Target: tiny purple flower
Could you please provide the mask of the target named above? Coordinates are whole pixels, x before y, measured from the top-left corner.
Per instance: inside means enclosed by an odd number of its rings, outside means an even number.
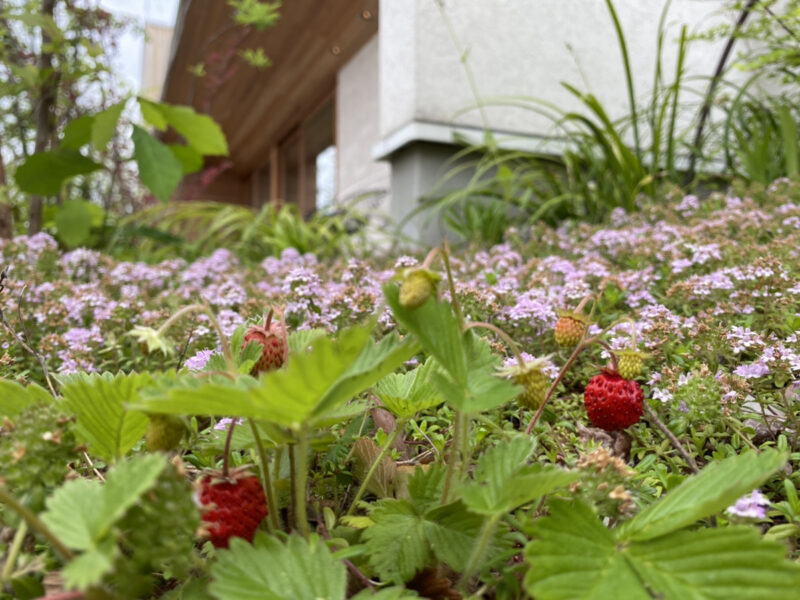
[[[766,509],[769,505],[769,500],[757,489],[750,494],[744,496],[737,500],[735,504],[727,508],[726,511],[729,515],[744,518],[764,519],[766,516]]]

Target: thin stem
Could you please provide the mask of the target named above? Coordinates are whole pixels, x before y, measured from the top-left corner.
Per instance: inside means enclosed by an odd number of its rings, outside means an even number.
[[[645,401],[643,404],[649,420],[656,424],[656,425],[668,439],[674,447],[684,459],[695,474],[699,473],[699,470],[694,460],[677,438],[660,419],[650,405]]]
[[[464,325],[464,331],[474,328],[483,328],[491,331],[495,333],[509,346],[516,358],[518,363],[521,368],[525,368],[525,361],[518,346],[508,334],[498,327],[492,324],[484,322],[474,322]]]
[[[261,466],[263,487],[267,501],[270,519],[269,520],[270,529],[274,532],[279,531],[280,527],[277,515],[278,508],[275,502],[269,467],[269,463],[261,437],[256,425],[255,419],[248,419],[255,442]]]
[[[442,505],[448,504],[447,502],[452,482],[452,477],[456,468],[457,456],[460,443],[460,437],[465,434],[461,430],[462,424],[461,411],[457,410],[455,416],[454,434],[451,443],[450,455],[447,464],[447,472],[442,497]]]
[[[424,260],[420,268],[428,269],[432,263],[435,258],[441,253],[440,247],[436,246],[429,251]]]
[[[47,540],[50,544],[62,557],[67,562],[73,559],[74,555],[52,531],[31,511],[21,503],[13,496],[0,486],[0,503],[6,504],[26,521],[31,528]]]
[[[296,487],[295,499],[297,503],[295,512],[299,529],[304,538],[308,540],[310,533],[307,517],[306,504],[307,473],[308,465],[307,457],[309,449],[308,433],[304,430],[301,430],[299,436],[297,464],[297,474],[295,479]]]
[[[442,256],[446,271],[453,309],[460,328],[463,330],[464,326],[464,321],[460,305],[457,298],[454,280],[452,273],[449,256],[450,256],[449,242],[445,239]]]
[[[560,371],[548,390],[542,403],[532,418],[527,427],[525,433],[529,435],[532,432],[533,428],[540,417],[548,401],[563,378],[565,374],[574,362],[578,355],[588,346],[590,342],[597,338],[591,340],[579,343]]]
[[[581,314],[584,307],[589,300],[595,300],[592,311],[596,302],[594,295],[590,294],[583,298],[576,308],[574,312],[577,314]]]
[[[227,478],[229,473],[229,467],[230,447],[231,445],[233,432],[237,422],[236,418],[232,418],[228,429],[224,451],[223,466],[222,474],[224,478]]]
[[[631,345],[633,350],[637,350],[637,337],[636,326],[635,322],[632,318],[628,317],[627,320],[630,324],[631,330]]]
[[[207,304],[192,304],[179,310],[162,324],[157,331],[158,335],[163,335],[177,320],[187,314],[194,312],[201,312],[206,314],[217,333],[220,340],[221,349],[225,358],[227,368],[234,376],[238,373],[233,356],[229,340],[222,330],[216,316]]]
[[[376,458],[365,475],[363,480],[346,514],[348,516],[354,513],[358,503],[363,496],[371,479],[382,461],[399,435],[405,429],[406,419],[401,419],[395,425],[394,429],[387,438]]]
[[[596,343],[602,347],[609,353],[611,362],[611,368],[614,372],[618,372],[618,364],[615,352],[614,351],[609,344],[601,340],[597,340]]]
[[[27,522],[23,520],[20,524],[14,536],[2,574],[0,574],[0,587],[6,582],[11,580],[12,573],[22,547],[27,531]]]
[[[485,521],[479,538],[473,549],[473,551],[463,572],[459,582],[459,587],[464,588],[478,565],[480,564],[484,556],[490,540],[499,521],[500,517],[495,515]]]
[[[469,453],[470,455],[469,444],[470,439],[469,432],[470,423],[468,415],[464,412],[460,410],[459,415],[463,422],[461,426],[462,433],[461,440],[459,474],[459,480],[463,479],[467,465],[469,461]]]
[[[289,444],[288,446],[290,473],[290,513],[288,516],[288,522],[290,531],[296,528],[296,512],[295,512],[297,504],[297,469],[295,453],[295,444]]]

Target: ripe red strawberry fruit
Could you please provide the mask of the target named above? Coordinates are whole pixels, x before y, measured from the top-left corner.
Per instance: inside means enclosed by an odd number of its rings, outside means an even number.
[[[245,468],[231,471],[227,478],[218,472],[205,473],[197,482],[198,491],[197,496],[208,538],[216,548],[227,548],[231,537],[241,537],[251,542],[260,523],[269,514],[262,485],[258,477]]]
[[[587,318],[582,315],[569,311],[561,311],[554,328],[554,336],[557,344],[562,347],[567,348],[575,347],[583,337],[588,326]]]
[[[288,334],[282,318],[274,323],[272,319],[275,310],[271,308],[262,325],[253,325],[248,328],[245,334],[242,349],[251,341],[257,341],[262,347],[261,356],[251,370],[251,375],[255,376],[260,373],[280,368],[284,365],[288,357]]]
[[[590,421],[593,426],[609,431],[621,430],[639,421],[643,411],[643,392],[636,382],[627,380],[616,373],[604,372],[593,377],[585,388],[584,397],[584,402]]]

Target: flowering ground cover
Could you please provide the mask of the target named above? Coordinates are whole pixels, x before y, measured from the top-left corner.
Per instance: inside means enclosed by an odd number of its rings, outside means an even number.
[[[0,522],[7,534],[7,584],[38,591],[42,574],[59,571],[62,588],[121,597],[286,598],[402,597],[601,598],[612,587],[625,598],[794,597],[800,578],[796,564],[800,511],[796,489],[800,426],[800,185],[780,180],[768,187],[700,197],[676,196],[633,215],[617,210],[602,227],[577,224],[510,231],[502,245],[419,256],[322,262],[291,250],[257,264],[244,264],[225,248],[191,263],[178,259],[153,264],[124,262],[85,248],[63,253],[46,233],[0,242],[0,256],[7,275],[0,300],[6,327],[0,338],[0,415],[5,417],[0,440],[4,484],[40,521],[26,522],[4,508]],[[221,534],[197,499],[249,480],[246,503],[269,508],[260,533]],[[620,377],[600,372],[608,362],[643,392],[644,403],[626,395],[624,415],[600,390],[601,418],[586,414],[584,391],[592,377]],[[289,356],[277,371],[257,372],[262,345],[243,335],[276,307],[263,333]],[[571,348],[559,346],[552,329],[566,315],[587,318]],[[422,267],[435,274],[414,305],[397,288]],[[100,526],[74,504],[81,495],[109,509]],[[38,548],[26,537],[31,530],[50,544]],[[70,515],[86,527],[78,533],[66,523]],[[193,504],[185,479],[199,487]],[[178,459],[166,466],[161,450]],[[172,519],[160,518],[167,502]]]

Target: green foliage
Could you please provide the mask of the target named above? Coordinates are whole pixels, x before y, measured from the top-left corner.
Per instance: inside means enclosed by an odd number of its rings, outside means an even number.
[[[116,461],[123,457],[144,435],[148,420],[145,414],[128,408],[128,404],[137,399],[140,388],[152,382],[152,378],[146,374],[84,374],[66,378],[63,387],[63,401],[65,406],[77,416],[77,431],[88,443],[93,453],[108,461]]]
[[[72,248],[82,245],[90,235],[92,223],[92,214],[90,208],[90,204],[82,200],[67,200],[59,207],[54,218],[58,233],[59,238],[68,248]]]
[[[12,417],[28,407],[36,403],[48,403],[53,400],[49,393],[42,387],[34,383],[24,386],[16,382],[4,379],[0,379],[0,417]]]
[[[611,595],[634,599],[649,599],[653,593],[668,598],[793,598],[800,580],[800,568],[784,560],[785,549],[781,544],[762,540],[754,529],[747,527],[732,527],[670,533],[644,542],[619,542],[613,531],[604,527],[590,509],[581,502],[556,501],[551,503],[551,515],[536,522],[534,527],[536,539],[526,546],[525,556],[532,565],[524,581],[528,592],[541,600],[600,599]]]
[[[441,396],[431,378],[431,374],[435,367],[435,363],[430,359],[421,366],[402,374],[392,373],[377,382],[374,392],[386,409],[390,411],[398,418],[409,418],[419,412],[437,405],[443,402]]]
[[[273,537],[257,534],[252,545],[239,538],[231,539],[230,549],[218,552],[218,560],[211,569],[213,581],[208,588],[212,596],[221,600],[316,600],[322,598],[333,600],[346,598],[347,576],[344,564],[334,559],[324,542],[314,535],[308,542],[297,536],[289,536],[284,543]]]
[[[473,481],[462,485],[457,492],[472,512],[489,516],[500,516],[549,493],[560,487],[564,487],[580,478],[580,473],[567,471],[551,465],[529,465],[528,460],[534,449],[534,442],[528,437],[516,437],[510,441],[501,443],[487,451],[478,462]]]
[[[256,383],[237,385],[223,380],[203,383],[189,378],[173,380],[171,384],[148,391],[148,398],[136,406],[148,412],[182,414],[231,414],[258,419],[294,429],[315,426],[333,417],[339,419],[346,415],[339,410],[349,401],[387,374],[395,369],[416,352],[415,343],[408,341],[400,342],[396,336],[388,336],[377,344],[370,341],[371,328],[355,327],[341,332],[336,340],[329,337],[320,337],[313,341],[309,351],[291,356],[286,368],[263,375]],[[362,407],[357,405],[354,412],[359,412]],[[315,377],[308,377],[308,373],[315,373]]]
[[[183,165],[167,146],[138,126],[134,126],[132,137],[135,149],[134,157],[139,168],[139,174],[142,181],[158,199],[167,202],[183,177]]]
[[[20,189],[26,193],[44,195],[58,195],[65,180],[81,175],[85,175],[102,168],[101,165],[86,157],[76,150],[61,148],[32,155],[22,164],[18,167],[15,173],[15,180]]]
[[[760,454],[749,452],[710,464],[699,474],[686,480],[660,501],[649,506],[621,528],[620,539],[644,541],[687,526],[700,519],[724,510],[744,494],[761,484],[786,462],[786,456],[773,450],[766,450]]]

